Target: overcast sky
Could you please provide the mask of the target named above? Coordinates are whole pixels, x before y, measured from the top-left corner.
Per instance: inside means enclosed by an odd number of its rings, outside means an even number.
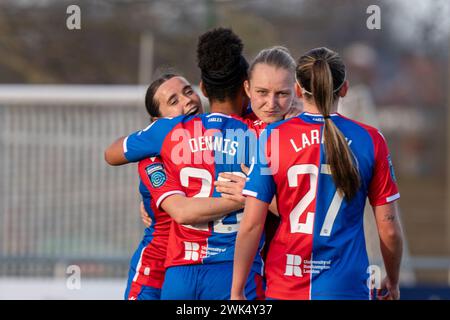
[[[411,41],[417,36],[417,32],[418,26],[424,22],[433,23],[436,28],[433,40],[438,41],[444,41],[448,44],[448,38],[450,31],[450,0],[396,0],[392,2],[395,4],[397,12],[392,13],[392,17],[393,21],[388,21],[394,26],[394,30],[397,34],[400,40]],[[383,20],[383,11],[381,13],[382,18]]]
[[[418,26],[426,22],[433,22],[437,28],[434,40],[441,40],[448,37],[450,30],[450,0],[384,0],[394,5],[395,11],[387,13],[381,11],[381,15],[382,23],[389,23],[394,27],[394,31],[398,36],[399,40],[404,41],[413,41],[417,33]],[[306,0],[213,0],[217,2],[242,2],[257,5],[269,6],[274,4],[281,9],[290,7],[297,2],[301,2]],[[12,4],[25,6],[38,4],[44,6],[64,0],[9,0]],[[180,1],[188,2],[193,4],[198,3],[204,4],[204,0],[165,0],[175,4]],[[133,0],[111,0],[114,2],[133,2]],[[70,4],[76,4],[77,0],[73,0]],[[380,1],[374,0],[374,4],[380,3]],[[107,0],[92,0],[95,1],[109,1]],[[143,3],[143,0],[138,1]],[[356,2],[359,0],[352,0]],[[387,21],[383,19],[390,19]]]

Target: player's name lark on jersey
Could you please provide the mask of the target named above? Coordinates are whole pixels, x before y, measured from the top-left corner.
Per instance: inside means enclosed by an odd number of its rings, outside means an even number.
[[[299,139],[293,140],[295,139],[290,139],[291,145],[292,145],[295,152],[298,152],[303,150],[313,145],[318,144],[323,144],[324,142],[324,137],[322,134],[322,139],[320,139],[320,133],[318,129],[314,129],[316,130],[312,130],[309,132],[303,132],[300,137]],[[345,138],[348,143],[349,147],[351,145],[352,141]]]

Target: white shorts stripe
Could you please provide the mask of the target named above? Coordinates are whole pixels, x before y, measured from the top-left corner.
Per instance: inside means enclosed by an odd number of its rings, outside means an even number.
[[[145,247],[144,247],[141,252],[140,257],[138,263],[136,267],[136,271],[134,276],[133,278],[133,282],[136,282],[138,278],[140,269],[142,264],[142,258],[144,251],[147,248]]]

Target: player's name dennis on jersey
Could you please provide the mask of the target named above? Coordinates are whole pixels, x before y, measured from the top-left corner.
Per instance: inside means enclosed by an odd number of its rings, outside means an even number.
[[[324,142],[324,136],[322,136],[322,141],[320,141],[320,133],[318,129],[317,129],[307,132],[303,132],[299,138],[294,139],[290,139],[290,142],[295,152],[298,152],[304,150],[304,149],[313,145],[321,143],[323,144]],[[349,147],[351,145],[352,141],[345,138],[348,143]]]
[[[231,156],[235,155],[239,146],[239,141],[233,141],[230,139],[224,138],[220,136],[202,136],[189,139],[189,146],[192,153],[203,151],[213,151],[225,153],[229,154]]]

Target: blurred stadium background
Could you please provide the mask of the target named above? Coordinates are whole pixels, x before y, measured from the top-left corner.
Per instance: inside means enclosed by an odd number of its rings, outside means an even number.
[[[143,103],[145,88],[158,68],[173,67],[194,83],[200,81],[195,59],[197,36],[213,26],[230,26],[244,39],[246,56],[250,59],[262,48],[278,44],[287,46],[295,58],[310,48],[324,45],[339,51],[347,62],[351,91],[340,107],[343,113],[379,127],[388,139],[402,197],[399,201],[406,240],[402,277],[402,297],[406,299],[450,299],[450,147],[449,79],[450,5],[447,0],[376,1],[358,0],[230,0],[153,0],[149,1],[101,0],[66,1],[50,0],[1,0],[0,8],[0,299],[121,299],[125,284],[129,260],[142,236],[138,208],[139,202],[137,170],[134,165],[117,168],[108,167],[103,159],[103,151],[114,139],[147,125],[147,118]],[[377,235],[368,209],[366,224],[371,262],[381,266]],[[67,30],[66,7],[76,3],[81,9],[81,30]],[[366,7],[376,3],[381,9],[381,30],[368,30]],[[70,264],[81,268],[81,289],[70,289],[67,285]]]

